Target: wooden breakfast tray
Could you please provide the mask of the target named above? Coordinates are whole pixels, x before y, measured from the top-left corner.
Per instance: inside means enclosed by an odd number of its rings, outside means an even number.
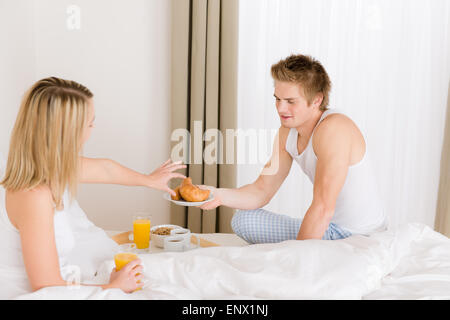
[[[133,231],[129,231],[121,233],[120,233],[110,237],[117,243],[120,244],[132,243],[133,241],[129,240],[129,236],[132,232]],[[200,241],[199,245],[201,246],[199,247],[209,247],[220,246],[220,245],[214,242],[198,237]],[[191,243],[196,244],[198,244],[197,236],[192,234],[191,239]]]

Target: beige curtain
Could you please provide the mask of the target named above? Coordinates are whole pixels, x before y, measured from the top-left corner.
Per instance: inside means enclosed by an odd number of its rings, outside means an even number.
[[[184,142],[186,153],[171,155],[174,161],[179,156],[188,166],[184,173],[192,178],[194,184],[204,184],[219,187],[236,187],[236,169],[234,164],[221,164],[223,154],[218,151],[226,149],[225,129],[236,129],[237,91],[237,39],[238,7],[237,0],[172,0],[172,100],[171,107],[172,133],[181,129],[187,129],[191,137]],[[197,233],[232,232],[230,223],[234,210],[221,206],[215,210],[203,212],[198,207],[183,207],[171,204],[171,223],[184,226]],[[216,161],[205,164],[203,153],[210,143],[216,144],[218,152],[214,153]],[[220,134],[205,140],[197,138],[209,129],[218,129],[222,134],[223,139],[219,138]],[[172,148],[180,143],[172,134]],[[172,186],[179,184],[178,180]]]
[[[439,190],[437,208],[435,223],[435,230],[449,237],[450,237],[450,84],[449,82],[447,108],[445,129],[444,136],[444,141],[442,150],[441,165],[441,172]]]

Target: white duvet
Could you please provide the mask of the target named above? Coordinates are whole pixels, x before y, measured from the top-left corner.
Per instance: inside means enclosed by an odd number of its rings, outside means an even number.
[[[421,224],[409,224],[395,230],[391,230],[370,236],[353,236],[347,239],[330,241],[325,240],[287,241],[275,244],[264,244],[241,247],[215,247],[198,249],[181,253],[164,253],[139,255],[144,264],[147,281],[143,289],[132,294],[126,294],[118,289],[103,290],[98,287],[81,286],[75,287],[48,287],[29,294],[18,296],[17,299],[450,299],[450,239]],[[113,266],[113,260],[104,261],[98,276],[90,281],[94,282],[105,283]]]

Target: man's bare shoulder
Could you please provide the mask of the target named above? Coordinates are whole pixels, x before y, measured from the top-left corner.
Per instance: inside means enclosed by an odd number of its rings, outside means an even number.
[[[336,113],[328,116],[319,124],[315,131],[313,139],[313,144],[315,139],[317,143],[317,141],[323,140],[324,137],[327,140],[332,139],[332,141],[349,138],[353,135],[360,132],[358,128],[354,122],[347,116],[343,114]]]
[[[343,114],[337,113],[333,113],[335,114],[331,114],[324,118],[317,128],[316,132],[323,130],[340,128],[345,127],[352,127],[356,126],[352,119],[347,116]]]
[[[336,113],[328,116],[319,124],[315,131],[312,143],[314,151],[318,155],[331,152],[331,150],[340,150],[344,153],[348,153],[351,148],[353,137],[360,132],[359,130],[352,120],[345,115]]]

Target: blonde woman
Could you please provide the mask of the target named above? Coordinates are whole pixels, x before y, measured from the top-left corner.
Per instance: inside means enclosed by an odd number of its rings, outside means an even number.
[[[150,174],[141,174],[125,167],[112,160],[84,158],[80,155],[83,145],[89,138],[94,125],[95,111],[92,93],[85,87],[75,82],[52,77],[38,81],[25,93],[12,133],[8,158],[5,173],[1,184],[6,191],[5,208],[0,208],[0,240],[9,247],[3,248],[6,252],[0,260],[1,268],[25,273],[32,291],[45,287],[66,285],[61,272],[63,258],[74,246],[73,236],[70,235],[67,219],[63,220],[65,210],[70,206],[70,199],[75,197],[78,183],[103,183],[133,186],[145,186],[175,194],[167,185],[172,178],[185,178],[185,176],[173,171],[186,167],[179,163],[171,163],[170,159]],[[109,283],[99,285],[103,288],[119,288],[126,292],[132,292],[140,286],[142,267],[139,260],[135,260],[119,271],[112,270]]]

